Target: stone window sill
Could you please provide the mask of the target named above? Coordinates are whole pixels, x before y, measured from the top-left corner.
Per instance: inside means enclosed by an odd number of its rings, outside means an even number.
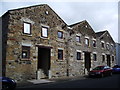
[[[64,42],[64,39],[57,39],[58,42]]]
[[[26,34],[22,33],[22,36],[25,36],[32,37],[32,34]]]
[[[81,43],[77,42],[76,41],[76,45],[83,45]]]
[[[48,40],[50,38],[48,37],[40,37],[41,39]]]
[[[31,61],[31,59],[26,58],[22,58],[21,61]]]

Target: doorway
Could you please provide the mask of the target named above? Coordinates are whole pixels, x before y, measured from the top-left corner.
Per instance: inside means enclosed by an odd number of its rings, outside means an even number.
[[[84,53],[85,57],[84,55],[85,59],[85,69],[87,69],[87,71],[90,71],[91,65],[91,56],[90,52],[86,52]]]
[[[110,55],[107,55],[107,64],[110,68],[111,66],[111,62]]]
[[[40,78],[49,78],[50,62],[50,58],[51,60],[50,56],[51,50],[50,48],[44,48],[38,47],[38,68],[37,66],[39,72],[40,71],[39,75],[40,73],[39,77],[40,75]]]

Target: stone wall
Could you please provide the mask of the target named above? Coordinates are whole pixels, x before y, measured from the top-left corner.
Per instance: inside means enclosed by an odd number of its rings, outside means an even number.
[[[98,65],[104,65],[107,63],[105,62],[101,63],[101,53],[108,53],[111,55],[115,55],[114,51],[111,51],[101,50],[101,43],[100,45],[101,40],[97,37],[96,36],[94,31],[88,23],[87,21],[84,21],[80,23],[74,24],[76,25],[70,25],[71,29],[68,29],[68,25],[47,5],[39,5],[37,6],[28,7],[14,10],[7,11],[9,12],[7,13],[9,17],[7,20],[5,19],[4,23],[7,23],[6,30],[5,29],[4,27],[3,31],[8,31],[7,32],[6,34],[7,38],[7,42],[5,55],[6,55],[4,60],[6,60],[6,76],[10,77],[19,81],[31,79],[39,79],[43,77],[44,77],[44,73],[42,70],[38,70],[38,51],[40,46],[49,47],[50,47],[50,68],[48,78],[56,78],[70,76],[77,76],[86,74],[85,69],[85,57],[84,52],[90,52],[91,64],[91,69]],[[22,53],[22,45],[26,45],[30,46],[30,59],[28,60],[23,60],[21,55]],[[31,24],[31,33],[30,35],[26,34],[23,34],[23,29],[24,29],[23,25],[25,21]],[[43,38],[41,34],[42,25],[43,26],[48,27],[48,38]],[[58,57],[58,49],[62,49],[63,51],[63,60],[59,60]],[[76,54],[77,50],[81,52],[82,56],[81,60],[76,60]],[[62,31],[63,33],[63,38],[61,39],[58,38],[58,31]],[[89,46],[85,46],[85,38],[89,38],[90,44]],[[80,43],[76,42],[76,35],[80,35],[81,41]],[[93,46],[93,42],[92,44],[93,39],[95,39],[97,43],[97,47],[95,49]],[[97,55],[97,61],[93,61],[93,55],[94,51]],[[115,44],[114,43],[110,41],[112,40],[107,38],[106,37],[105,41],[108,42]],[[111,63],[114,64],[114,62]],[[9,23],[6,22],[8,21]]]

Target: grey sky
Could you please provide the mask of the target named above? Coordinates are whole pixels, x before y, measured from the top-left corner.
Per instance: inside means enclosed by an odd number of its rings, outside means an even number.
[[[0,16],[8,10],[13,9],[24,7],[35,5],[43,4],[47,4],[62,18],[68,25],[79,22],[83,20],[87,20],[94,30],[95,31],[99,31],[108,30],[115,41],[116,42],[118,42],[118,2],[44,2],[40,2],[40,0],[34,0],[37,2],[2,2],[2,4],[0,2],[0,6],[2,5],[2,12],[0,12]]]

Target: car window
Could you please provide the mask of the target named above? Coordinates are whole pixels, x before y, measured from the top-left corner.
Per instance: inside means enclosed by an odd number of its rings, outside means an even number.
[[[105,66],[104,69],[104,70],[109,69],[111,68],[109,66]]]
[[[116,65],[112,68],[120,68],[120,66]]]
[[[103,70],[105,68],[103,67],[97,67],[92,70]]]

